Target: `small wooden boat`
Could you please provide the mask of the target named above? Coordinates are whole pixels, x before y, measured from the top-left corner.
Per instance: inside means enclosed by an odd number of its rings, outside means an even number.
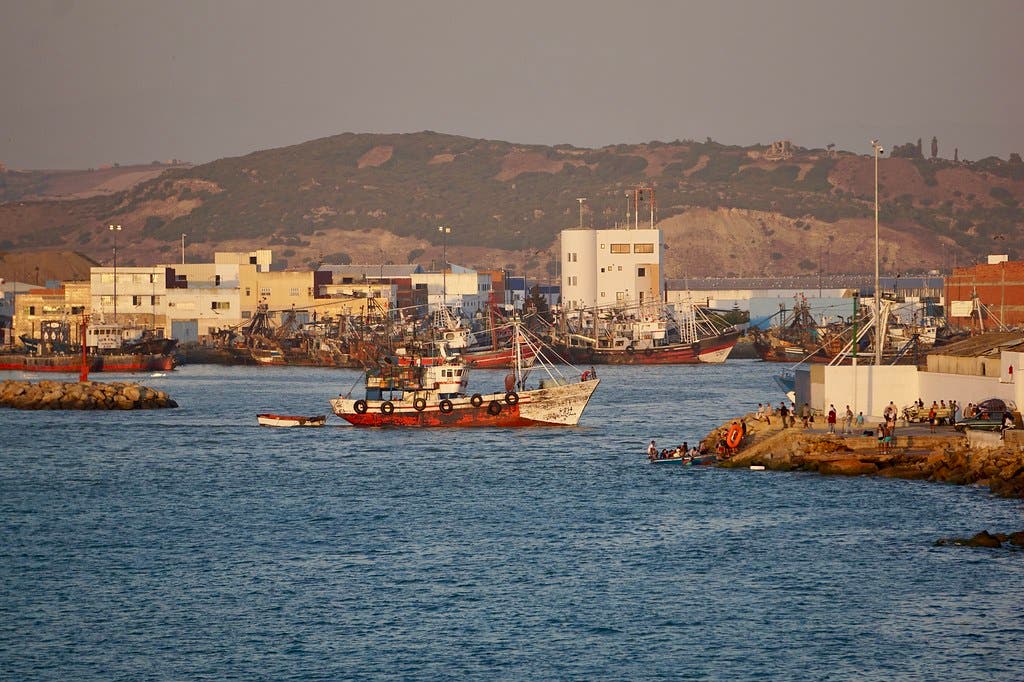
[[[286,427],[293,427],[297,426],[310,427],[317,427],[324,426],[326,422],[326,415],[306,416],[299,416],[268,414],[258,414],[257,418],[259,426]]]
[[[649,461],[654,464],[658,464],[675,462],[679,462],[684,464],[689,463],[690,457],[686,454],[673,454],[669,456],[663,457],[649,458]]]

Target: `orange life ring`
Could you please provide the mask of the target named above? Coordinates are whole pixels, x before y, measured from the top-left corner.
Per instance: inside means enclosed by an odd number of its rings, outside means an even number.
[[[742,430],[739,424],[734,423],[730,427],[726,437],[726,443],[729,448],[734,448],[738,447],[742,439]]]

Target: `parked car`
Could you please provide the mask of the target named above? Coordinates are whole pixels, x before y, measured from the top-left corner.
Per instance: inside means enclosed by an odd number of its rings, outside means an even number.
[[[982,411],[977,416],[963,419],[957,422],[954,427],[957,431],[962,432],[969,428],[977,430],[996,431],[1001,430],[1003,426],[1004,416],[1009,413],[999,410],[993,410],[989,411]]]

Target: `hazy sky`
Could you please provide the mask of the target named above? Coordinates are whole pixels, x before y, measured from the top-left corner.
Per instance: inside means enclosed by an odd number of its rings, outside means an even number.
[[[869,138],[879,137],[888,149],[896,143],[939,137],[940,155],[973,159],[1024,151],[1022,70],[1024,66],[1024,2],[923,0],[703,1],[623,1],[563,2],[548,0],[384,2],[225,0],[0,0],[0,161],[13,168],[79,168],[180,158],[198,163],[346,132],[410,132],[427,130],[515,142],[588,146],[686,138],[744,145],[784,138],[811,148],[833,143],[846,150],[870,153]]]

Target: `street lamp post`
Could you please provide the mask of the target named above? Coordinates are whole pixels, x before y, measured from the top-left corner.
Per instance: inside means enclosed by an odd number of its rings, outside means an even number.
[[[185,263],[185,239],[187,235],[183,232],[181,235],[181,264],[184,265]]]
[[[874,162],[874,219],[875,263],[874,298],[875,334],[875,366],[881,366],[882,344],[884,339],[880,338],[882,327],[880,319],[880,287],[879,264],[879,195],[878,172],[878,158],[885,151],[877,139],[873,139],[871,143],[873,148]]]
[[[121,224],[110,224],[107,229],[113,234],[113,309],[114,323],[117,324],[117,235],[122,229]]]
[[[443,235],[443,252],[442,275],[443,279],[442,302],[442,308],[446,308],[446,276],[447,266],[446,249],[447,237],[451,232],[451,228],[447,226],[439,226],[438,231]]]

